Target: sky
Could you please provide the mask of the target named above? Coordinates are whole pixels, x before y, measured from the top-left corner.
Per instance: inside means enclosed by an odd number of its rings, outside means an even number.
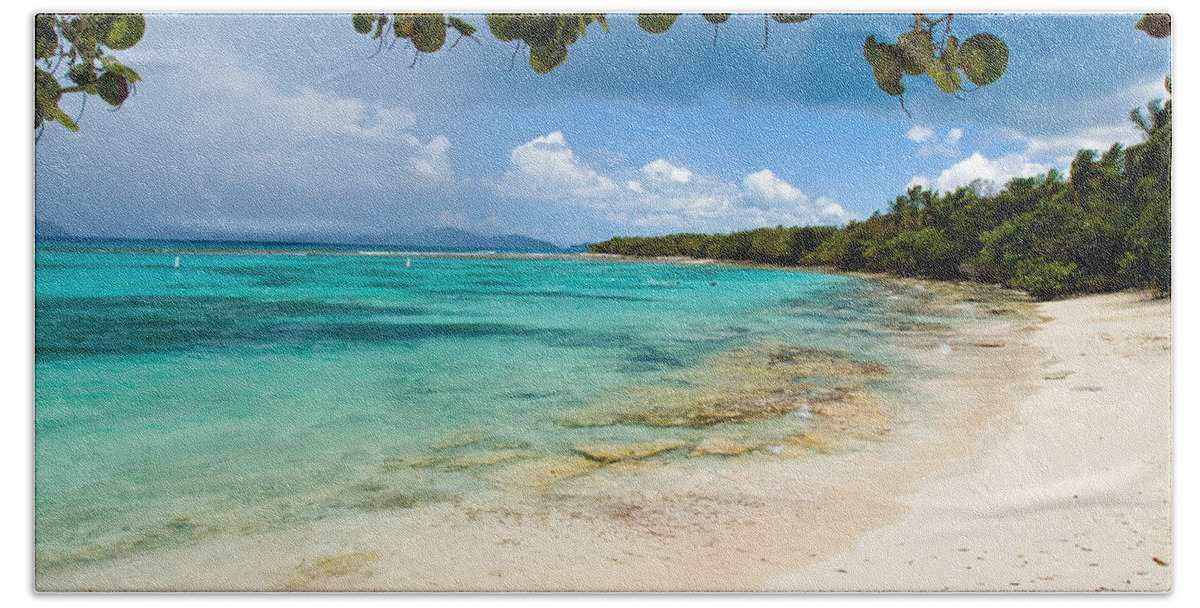
[[[568,245],[627,235],[728,231],[775,225],[841,224],[882,210],[914,183],[945,192],[980,178],[1000,186],[1010,178],[1067,169],[1077,150],[1141,141],[1128,116],[1131,109],[1167,95],[1162,81],[1171,68],[1171,43],[1134,30],[1137,14],[956,14],[951,31],[961,39],[983,31],[1002,37],[1011,49],[1007,72],[996,82],[956,98],[937,91],[929,79],[906,77],[905,108],[876,87],[860,49],[867,35],[893,42],[913,21],[907,14],[820,14],[804,24],[772,24],[764,51],[762,15],[736,15],[720,27],[715,51],[712,26],[697,15],[684,15],[665,35],[646,34],[629,15],[610,15],[608,34],[595,25],[572,47],[566,63],[546,76],[534,73],[512,46],[489,35],[482,15],[459,14],[482,31],[450,49],[419,57],[404,41],[384,48],[354,31],[348,14],[149,15],[143,41],[115,55],[142,75],[135,94],[116,112],[93,98],[84,109],[78,134],[52,125],[35,146],[35,217],[81,236],[357,241],[380,242],[427,227],[455,227],[486,234],[519,234]],[[62,103],[73,117],[80,111],[78,98]]]

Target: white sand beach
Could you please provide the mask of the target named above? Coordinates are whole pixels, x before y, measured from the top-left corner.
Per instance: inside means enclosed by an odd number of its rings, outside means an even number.
[[[852,550],[772,579],[764,589],[915,591],[921,590],[988,591],[1168,591],[1171,586],[1171,343],[1170,300],[1147,301],[1139,295],[1113,293],[1042,304],[1039,311],[1050,319],[1024,335],[1032,347],[1044,354],[1034,378],[1012,385],[1017,407],[991,421],[967,458],[950,462],[919,482],[917,491],[898,498],[908,510],[899,520],[867,534]]]
[[[145,552],[38,578],[40,590],[255,590],[838,591],[960,590],[965,591],[1167,591],[1171,585],[1171,302],[1122,292],[1037,305],[1043,320],[1003,318],[976,322],[943,342],[928,342],[917,356],[951,371],[930,381],[929,424],[900,426],[892,436],[852,451],[799,458],[763,458],[753,466],[694,466],[646,460],[608,465],[556,486],[551,495],[442,503],[315,522],[287,531],[256,532]]]

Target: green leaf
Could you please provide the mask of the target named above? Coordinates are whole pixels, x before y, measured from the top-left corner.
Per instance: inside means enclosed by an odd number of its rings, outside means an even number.
[[[899,36],[897,45],[902,62],[903,71],[910,76],[917,76],[926,72],[935,55],[931,34],[924,30],[913,30]]]
[[[35,101],[40,105],[56,105],[62,96],[62,87],[56,78],[50,73],[35,66]]]
[[[868,64],[874,67],[879,58],[881,44],[876,41],[873,35],[866,37],[863,46],[863,55]]]
[[[106,102],[113,106],[120,106],[127,98],[129,93],[128,82],[124,77],[111,71],[107,71],[99,77],[96,84],[98,95]]]
[[[445,41],[447,28],[443,14],[422,14],[417,16],[413,24],[411,38],[414,45],[420,52],[431,53],[440,49]]]
[[[810,19],[815,15],[812,13],[774,13],[770,15],[771,19],[781,24],[800,23]]]
[[[78,132],[79,128],[78,125],[74,122],[66,112],[57,107],[53,107],[44,115],[58,122],[69,130]]]
[[[653,34],[660,34],[665,32],[671,28],[677,18],[681,14],[653,13],[640,13],[637,17],[637,24],[644,30]]]
[[[97,78],[94,68],[91,63],[79,63],[71,68],[68,72],[68,76],[76,85],[87,85],[95,82]]]
[[[1006,44],[996,36],[985,33],[973,35],[962,42],[959,47],[959,65],[963,70],[969,81],[978,86],[984,86],[996,81],[1006,70],[1008,59],[1008,49]]]
[[[469,23],[457,17],[451,16],[448,18],[449,26],[453,28],[464,36],[472,36],[477,30],[477,28]]]
[[[961,89],[961,77],[955,69],[949,66],[940,58],[936,58],[929,64],[927,72],[933,80],[938,89],[945,93],[953,93]]]
[[[521,22],[520,30],[523,41],[531,47],[546,46],[553,44],[556,40],[558,33],[557,21],[552,17],[543,15],[531,15],[524,18]]]
[[[145,29],[145,20],[142,15],[134,14],[125,14],[118,16],[112,21],[104,38],[104,44],[112,49],[119,50],[127,49],[138,43],[144,35]]]
[[[1171,18],[1169,14],[1161,13],[1147,13],[1135,24],[1135,29],[1143,31],[1152,37],[1161,39],[1171,35]]]
[[[53,15],[44,14],[40,14],[35,17],[35,59],[44,59],[52,57],[57,53],[59,40],[55,25],[56,22]]]
[[[494,37],[503,42],[509,42],[520,38],[521,27],[521,16],[510,14],[493,13],[487,15],[487,22],[489,29]]]
[[[412,36],[413,30],[417,15],[409,13],[398,13],[393,15],[392,19],[393,33],[396,38],[407,38]]]
[[[356,13],[352,15],[352,21],[355,31],[361,34],[369,34],[375,21],[376,16],[374,14]]]
[[[900,60],[895,45],[878,45],[879,54],[875,63],[873,73],[878,87],[886,93],[893,96],[901,95],[905,89],[901,79],[903,74]]]
[[[702,17],[710,23],[716,25],[722,24],[728,20],[731,14],[727,13],[710,13],[708,14],[702,14]]]
[[[567,55],[567,50],[565,45],[553,45],[530,47],[529,63],[536,73],[546,74],[565,62]]]

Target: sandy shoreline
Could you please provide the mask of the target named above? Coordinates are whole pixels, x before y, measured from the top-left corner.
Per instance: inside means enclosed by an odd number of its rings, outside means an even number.
[[[1035,377],[1011,385],[1017,407],[992,421],[968,458],[947,465],[919,483],[918,491],[900,498],[909,510],[899,521],[869,533],[853,550],[773,579],[763,589],[910,591],[930,589],[996,591],[1168,591],[1171,586],[1171,330],[1169,300],[1148,301],[1134,294],[1107,294],[1042,304],[1039,312],[1051,319],[1026,335],[1031,346],[1044,353]]]
[[[1038,305],[1045,322],[1002,317],[970,323],[952,335],[928,337],[914,347],[918,360],[950,371],[928,382],[929,393],[938,396],[929,425],[903,427],[893,436],[846,453],[802,459],[762,459],[752,467],[667,465],[652,461],[614,465],[558,486],[552,496],[482,498],[319,521],[286,531],[254,533],[141,553],[37,579],[40,590],[546,590],[550,591],[951,590],[1169,590],[1171,563],[1170,527],[1171,437],[1170,394],[1170,300],[1148,301],[1134,294],[1109,294]]]

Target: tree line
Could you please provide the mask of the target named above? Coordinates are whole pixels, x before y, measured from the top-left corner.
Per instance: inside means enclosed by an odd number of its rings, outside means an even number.
[[[1171,101],[1149,103],[1145,114],[1135,109],[1130,116],[1146,135],[1144,142],[1127,147],[1115,142],[1107,151],[1080,150],[1072,161],[1069,178],[1054,170],[1035,177],[1011,179],[1000,191],[990,195],[980,182],[945,193],[914,185],[885,211],[841,227],[823,226],[762,228],[725,234],[674,234],[656,237],[620,237],[589,245],[589,252],[641,256],[681,256],[793,266],[831,266],[839,270],[876,272],[936,279],[973,279],[1025,290],[1041,300],[1076,293],[1142,288],[1167,295],[1171,287]]]

